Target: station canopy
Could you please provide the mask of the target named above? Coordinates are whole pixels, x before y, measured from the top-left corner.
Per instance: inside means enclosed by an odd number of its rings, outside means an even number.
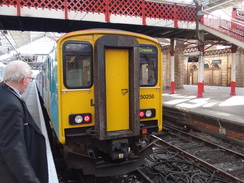
[[[46,32],[20,31],[16,31],[0,30],[0,62],[6,63],[12,60],[21,55],[47,55],[51,50],[55,43],[62,34],[63,33]],[[145,0],[148,1],[160,3],[174,3],[181,4],[187,6],[195,6],[197,1],[198,4],[204,5],[203,6],[204,11],[210,12],[216,12],[222,16],[229,16],[230,18],[231,12],[233,7],[243,7],[244,3],[243,4],[244,0]],[[169,41],[165,41],[161,40],[163,44],[169,44]]]

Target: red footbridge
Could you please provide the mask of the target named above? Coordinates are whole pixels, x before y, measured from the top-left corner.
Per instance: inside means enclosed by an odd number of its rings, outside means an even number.
[[[40,31],[67,32],[78,30],[94,28],[111,28],[132,31],[142,33],[151,36],[161,38],[173,38],[196,39],[196,16],[200,21],[199,29],[208,32],[205,36],[205,40],[215,40],[220,38],[241,47],[244,47],[244,22],[243,24],[244,11],[233,10],[232,19],[228,20],[208,14],[203,11],[197,16],[196,7],[194,6],[172,3],[161,3],[143,0],[131,1],[133,0],[45,0],[0,0],[0,29],[5,30]]]

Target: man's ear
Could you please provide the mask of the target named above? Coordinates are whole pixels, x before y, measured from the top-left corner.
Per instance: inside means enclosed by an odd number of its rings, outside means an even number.
[[[23,83],[20,83],[26,86],[27,84],[27,78],[25,76],[21,81]]]

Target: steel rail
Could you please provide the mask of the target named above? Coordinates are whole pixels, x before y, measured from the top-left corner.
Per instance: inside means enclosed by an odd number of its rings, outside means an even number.
[[[234,183],[242,183],[244,182],[239,179],[224,171],[218,168],[217,168],[210,164],[204,161],[189,153],[169,143],[158,137],[154,135],[151,135],[152,138],[156,139],[160,142],[180,152],[189,159],[192,160],[193,160],[197,163],[209,169],[209,170],[218,172],[219,174],[220,175],[230,181]]]
[[[234,155],[244,159],[244,155],[242,154],[229,149],[223,146],[210,142],[196,136],[182,131],[175,128],[168,124],[164,124],[164,126],[174,130],[187,136],[189,136],[200,141],[204,142],[204,143],[209,145],[213,147],[217,147],[217,148],[225,150],[227,152],[233,154],[231,155],[235,154]]]
[[[143,180],[143,182],[154,183],[149,177],[138,168],[134,171],[132,172],[140,176]]]

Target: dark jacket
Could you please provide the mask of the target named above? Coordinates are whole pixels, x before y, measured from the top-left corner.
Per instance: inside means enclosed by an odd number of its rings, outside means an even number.
[[[17,96],[13,90],[9,88],[6,84],[2,83],[0,87],[0,175],[1,183],[48,183],[48,172],[46,152],[45,138],[42,134],[28,110],[24,102]]]

